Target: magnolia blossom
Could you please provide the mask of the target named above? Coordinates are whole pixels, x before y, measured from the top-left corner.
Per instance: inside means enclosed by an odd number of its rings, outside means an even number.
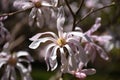
[[[88,55],[90,59],[90,60],[94,61],[95,57],[96,57],[96,53],[98,52],[101,58],[106,59],[104,60],[108,60],[110,58],[106,55],[108,54],[98,45],[105,46],[104,45],[109,42],[112,38],[110,35],[106,35],[102,36],[93,35],[93,34],[101,25],[100,21],[101,23],[101,18],[97,18],[95,24],[93,25],[91,29],[90,29],[84,33],[87,40],[85,42],[85,48],[84,48],[86,52],[87,55],[88,53]],[[99,45],[96,44],[94,43],[97,42],[98,42]],[[84,43],[84,40],[83,41]]]
[[[78,36],[79,37],[83,37],[83,34],[80,32],[75,31],[67,32],[63,32],[63,28],[62,27],[64,23],[65,20],[64,15],[64,10],[63,12],[62,8],[60,8],[58,17],[57,22],[58,37],[55,33],[51,32],[47,32],[39,33],[34,36],[29,40],[33,41],[30,45],[29,47],[32,49],[34,49],[38,48],[38,46],[42,43],[46,43],[44,42],[50,41],[51,43],[47,45],[45,55],[45,60],[47,64],[48,68],[49,71],[49,65],[51,68],[51,70],[57,69],[56,68],[58,64],[57,61],[57,53],[60,52],[61,58],[62,69],[61,69],[64,73],[64,68],[66,68],[66,61],[64,61],[68,59],[66,58],[69,58],[69,61],[67,61],[71,64],[68,66],[76,68],[75,62],[76,63],[82,62],[84,65],[86,62],[86,55],[83,48],[82,47],[79,42]],[[41,37],[44,35],[48,35],[48,37]],[[68,57],[67,56],[68,54]]]
[[[17,0],[14,2],[14,6],[20,9],[25,9],[32,8],[32,9],[29,16],[29,25],[32,26],[36,20],[36,22],[37,26],[41,28],[42,26],[43,28],[43,26],[45,22],[45,21],[49,21],[50,20],[51,12],[54,10],[50,10],[50,7],[56,7],[58,3],[58,0]]]
[[[31,75],[30,77],[31,67],[30,61],[31,63],[33,61],[32,57],[27,53],[29,52],[24,51],[20,51],[16,53],[11,54],[8,52],[2,51],[4,52],[0,52],[0,68],[5,67],[5,70],[1,78],[1,80],[17,80],[16,71],[15,72],[16,69],[19,70],[21,76],[21,80],[32,80]],[[27,63],[28,65],[26,68],[22,63]]]

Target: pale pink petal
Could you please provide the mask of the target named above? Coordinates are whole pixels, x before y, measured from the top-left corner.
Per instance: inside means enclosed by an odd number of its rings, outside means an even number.
[[[16,53],[17,55],[17,57],[25,56],[29,56],[29,53],[25,51],[20,51]]]
[[[68,37],[72,35],[74,36],[72,37],[78,37],[85,38],[83,33],[82,32],[72,31],[73,32],[68,32],[66,36]]]
[[[38,8],[37,13],[36,17],[37,15],[36,20],[37,22],[36,23],[39,28],[42,28],[43,27],[45,22],[44,19],[43,14],[40,8],[39,10]]]
[[[52,5],[56,7],[57,7],[58,3],[58,0],[51,0]]]
[[[17,68],[20,72],[22,80],[32,80],[31,75],[30,77],[31,68],[31,64],[28,65],[28,68],[25,68],[22,64],[18,63],[17,64],[16,68],[17,66]]]
[[[62,26],[64,25],[65,19],[63,7],[60,7],[59,9],[59,13],[58,11],[59,15],[58,13],[57,24],[58,34],[61,39],[63,36],[63,27]]]
[[[20,51],[16,53],[17,55],[17,57],[21,57],[21,56],[25,57],[31,62],[33,62],[34,61],[32,57],[30,56],[28,52],[24,51]]]
[[[69,65],[67,60],[66,57],[65,53],[63,49],[64,48],[60,48],[61,56],[61,62],[62,66],[61,67],[61,71],[64,73],[68,72],[68,65]]]
[[[1,80],[9,80],[11,70],[11,66],[9,65],[7,65],[7,66],[4,73],[1,78]]]
[[[86,44],[85,45],[84,50],[85,50],[88,58],[88,62],[90,59],[93,63],[96,57],[96,50],[94,46],[92,46],[92,43],[88,43]]]
[[[92,68],[93,69],[84,69],[80,71],[84,73],[87,75],[92,75],[96,73],[96,70]]]
[[[84,80],[86,78],[86,74],[81,72],[77,72],[76,71],[75,76],[81,80]]]
[[[42,33],[39,33],[34,36],[28,40],[34,41],[38,39],[40,37],[44,35],[50,35],[54,37],[56,40],[58,38],[56,34],[52,32],[46,32]]]
[[[110,42],[108,41],[112,40],[112,36],[108,35],[104,35],[100,36],[92,35],[91,38],[93,38],[96,42],[97,40],[99,44],[103,46],[106,44],[104,43]]]
[[[21,71],[23,75],[24,74],[30,71],[21,64],[22,63],[18,63],[16,65],[17,69],[19,69],[20,73]]]
[[[0,61],[0,68],[5,64],[8,62],[2,61]]]
[[[41,5],[47,7],[51,7],[54,6],[46,1],[43,1],[42,0]]]
[[[92,29],[90,29],[86,32],[85,33],[85,34],[90,35],[94,32],[98,30],[98,29],[101,25],[101,18],[99,16],[96,20],[95,24],[90,28]]]
[[[74,53],[70,46],[67,44],[65,46],[69,53],[69,56],[72,56]]]
[[[103,60],[108,60],[109,58],[106,52],[99,46],[95,44],[94,45],[96,48],[101,58],[105,59]]]
[[[44,37],[46,38],[41,38],[37,40],[32,42],[29,46],[29,48],[34,49],[38,48],[41,43],[45,43],[46,41],[50,41],[55,42],[55,39],[51,37]]]
[[[47,72],[49,69],[49,60],[51,48],[53,48],[53,47],[57,45],[53,43],[52,43],[48,45],[47,46],[45,52],[45,59],[47,66]]]
[[[20,58],[19,60],[18,58],[18,62],[23,62],[30,63],[30,61],[29,60]]]
[[[75,55],[73,53],[73,55],[68,57],[69,70],[71,70],[69,71],[77,69],[78,65],[77,64],[79,63],[77,63]]]
[[[35,19],[37,15],[37,8],[32,8],[31,12],[30,12],[28,20],[29,20],[29,25],[32,26],[33,26]]]
[[[52,50],[52,51],[50,55],[49,62],[51,67],[51,71],[55,70],[56,69],[58,65],[57,60],[57,51],[59,47],[60,46],[55,46]]]
[[[33,7],[33,3],[25,1],[20,0],[16,0],[15,2],[14,0],[13,6],[19,9],[26,9],[32,7]]]
[[[16,80],[17,79],[16,76],[15,68],[13,67],[11,67],[11,73],[10,80]]]
[[[74,40],[70,39],[72,40],[69,40],[69,44],[70,43],[75,45],[72,45],[77,47],[79,52],[77,53],[78,55],[76,56],[80,57],[78,59],[80,58],[81,61],[86,64],[87,62],[87,55],[86,55],[84,50],[78,41]],[[70,47],[72,47],[71,45]],[[77,52],[77,51],[76,50],[76,52]]]

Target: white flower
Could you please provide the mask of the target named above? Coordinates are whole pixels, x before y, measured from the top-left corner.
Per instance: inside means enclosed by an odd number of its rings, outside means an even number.
[[[50,20],[50,16],[47,15],[51,15],[52,11],[51,12],[50,7],[56,7],[58,3],[58,0],[16,0],[13,5],[18,8],[21,9],[25,9],[32,8],[32,9],[29,16],[29,25],[32,26],[33,26],[35,19],[36,21],[37,26],[41,28],[41,26],[42,28],[46,20],[49,21]]]
[[[33,61],[32,57],[27,53],[29,52],[24,51],[20,51],[16,53],[11,54],[8,52],[4,52],[4,51],[0,53],[0,67],[1,69],[4,64],[5,69],[4,73],[1,78],[1,80],[10,80],[8,79],[12,80],[16,80],[17,78],[15,69],[18,69],[19,73],[20,71],[21,79],[24,80],[32,80],[31,75],[30,77],[31,67],[30,61],[31,63]],[[27,63],[28,65],[26,68],[22,63]]]
[[[48,41],[52,42],[48,45],[47,44],[45,55],[45,60],[47,64],[49,70],[49,64],[51,68],[51,70],[57,69],[56,68],[58,64],[57,61],[57,55],[58,51],[60,51],[61,57],[61,62],[62,66],[66,65],[65,61],[64,60],[64,59],[68,59],[67,58],[67,54],[69,56],[68,58],[70,58],[69,60],[71,60],[70,65],[71,66],[76,68],[76,65],[75,67],[74,62],[76,63],[82,61],[85,65],[86,61],[86,55],[81,45],[80,45],[78,37],[83,37],[83,34],[80,32],[75,31],[67,32],[63,32],[63,28],[62,27],[64,23],[65,20],[64,15],[64,10],[63,12],[62,8],[60,8],[58,17],[57,22],[58,37],[55,33],[51,32],[47,32],[39,33],[34,36],[29,40],[33,41],[30,45],[29,47],[32,49],[36,49],[41,43],[44,43]],[[51,35],[48,37],[42,37],[40,36],[43,36],[44,35]],[[41,37],[42,38],[38,38],[40,37]],[[64,55],[65,57],[62,56]],[[78,57],[73,57],[76,56]],[[67,53],[68,51],[68,54]]]

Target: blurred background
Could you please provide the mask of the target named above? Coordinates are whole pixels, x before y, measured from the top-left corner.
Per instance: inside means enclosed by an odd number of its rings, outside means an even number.
[[[87,77],[86,80],[120,80],[120,0],[84,0],[84,3],[80,12],[78,16],[78,19],[82,17],[89,12],[92,8],[97,9],[101,8],[102,7],[113,3],[114,1],[115,3],[115,5],[101,10],[94,13],[90,15],[85,19],[78,24],[77,26],[80,26],[83,30],[84,32],[91,28],[92,25],[94,24],[95,20],[97,17],[101,17],[102,19],[102,24],[100,28],[96,33],[101,35],[102,34],[108,34],[112,36],[113,38],[109,44],[108,47],[105,47],[110,59],[109,61],[105,61],[103,60],[98,56],[95,61],[94,63],[90,63],[89,62],[88,67],[92,67],[96,69],[96,74]],[[54,20],[50,22],[50,25],[45,24],[43,28],[41,29],[39,28],[35,25],[30,27],[28,24],[28,19],[30,11],[29,9],[28,11],[17,14],[9,17],[5,20],[3,21],[5,28],[9,31],[11,35],[11,40],[13,36],[14,38],[14,40],[13,41],[18,39],[19,37],[24,36],[24,41],[22,42],[18,45],[13,48],[12,51],[18,51],[23,50],[27,51],[34,57],[35,61],[35,62],[32,63],[32,66],[33,70],[31,74],[32,74],[33,80],[47,80],[51,79],[52,80],[53,76],[56,75],[57,70],[53,71],[54,72],[48,71],[47,72],[46,64],[43,58],[44,54],[44,45],[41,47],[35,50],[32,50],[28,48],[28,47],[31,42],[29,39],[31,37],[37,33],[40,32],[48,31],[52,31],[56,32],[56,29]],[[13,5],[14,0],[0,0],[0,14],[7,13],[9,13],[17,11],[17,10]],[[73,20],[71,14],[66,6],[64,6],[65,10],[66,22],[64,27],[65,31],[70,31],[72,28],[72,24]],[[70,5],[74,11],[75,12],[78,8],[80,4],[81,0],[68,0]],[[72,75],[66,74],[64,76],[64,80],[76,80]],[[5,43],[3,40],[0,45],[0,49],[2,52],[2,48]],[[60,0],[60,5],[64,4],[64,0]],[[1,71],[0,74],[2,74]]]

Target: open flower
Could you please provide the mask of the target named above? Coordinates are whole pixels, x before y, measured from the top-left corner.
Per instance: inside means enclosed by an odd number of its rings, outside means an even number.
[[[16,53],[11,54],[8,52],[3,52],[5,51],[1,52],[0,53],[0,67],[1,69],[4,64],[5,70],[3,76],[2,75],[1,80],[10,80],[8,79],[12,80],[16,80],[17,79],[16,74],[15,68],[16,69],[20,72],[21,78],[21,80],[32,80],[31,75],[30,77],[31,67],[30,61],[31,63],[33,61],[32,57],[27,53],[29,52],[21,51],[20,51]],[[28,65],[26,68],[22,63],[27,63]]]
[[[34,23],[35,20],[37,25],[37,26],[41,28],[41,26],[42,28],[45,22],[43,21],[49,21],[51,15],[50,15],[52,11],[51,12],[50,7],[56,7],[58,3],[58,0],[17,0],[14,2],[14,6],[20,9],[25,9],[32,8],[32,9],[29,16],[29,24],[31,27]]]
[[[92,26],[93,27],[84,33],[87,40],[86,42],[85,40],[85,48],[84,48],[86,52],[86,55],[87,53],[90,59],[91,61],[92,59],[92,63],[93,62],[96,56],[97,51],[101,58],[105,59],[103,60],[108,60],[109,58],[107,54],[100,46],[99,47],[100,44],[102,47],[103,46],[111,40],[113,38],[109,35],[100,36],[94,35],[92,34],[101,26],[101,22],[100,24],[101,20],[101,18],[97,18],[95,24]],[[98,42],[98,44],[97,46],[96,42]]]
[[[86,55],[83,48],[82,47],[79,42],[78,37],[82,37],[84,35],[80,32],[75,31],[67,32],[63,32],[63,28],[62,27],[64,23],[65,20],[64,15],[64,10],[63,12],[62,8],[60,8],[58,17],[57,22],[58,37],[55,33],[51,32],[47,32],[39,33],[34,36],[29,40],[33,41],[30,45],[29,47],[32,49],[36,49],[41,43],[44,43],[48,41],[52,42],[48,45],[47,46],[45,54],[45,60],[47,64],[49,70],[49,65],[51,68],[51,70],[57,69],[56,68],[58,64],[57,61],[57,52],[60,51],[61,57],[61,63],[62,65],[66,65],[64,59],[67,59],[67,54],[71,59],[71,64],[69,64],[73,67],[75,67],[74,62],[76,61],[80,62],[81,60],[85,65],[86,61]],[[48,37],[40,37],[44,35],[51,35]],[[75,58],[72,56],[77,56],[75,55],[79,56]],[[62,57],[63,54],[66,57]],[[67,53],[68,51],[68,55]]]

